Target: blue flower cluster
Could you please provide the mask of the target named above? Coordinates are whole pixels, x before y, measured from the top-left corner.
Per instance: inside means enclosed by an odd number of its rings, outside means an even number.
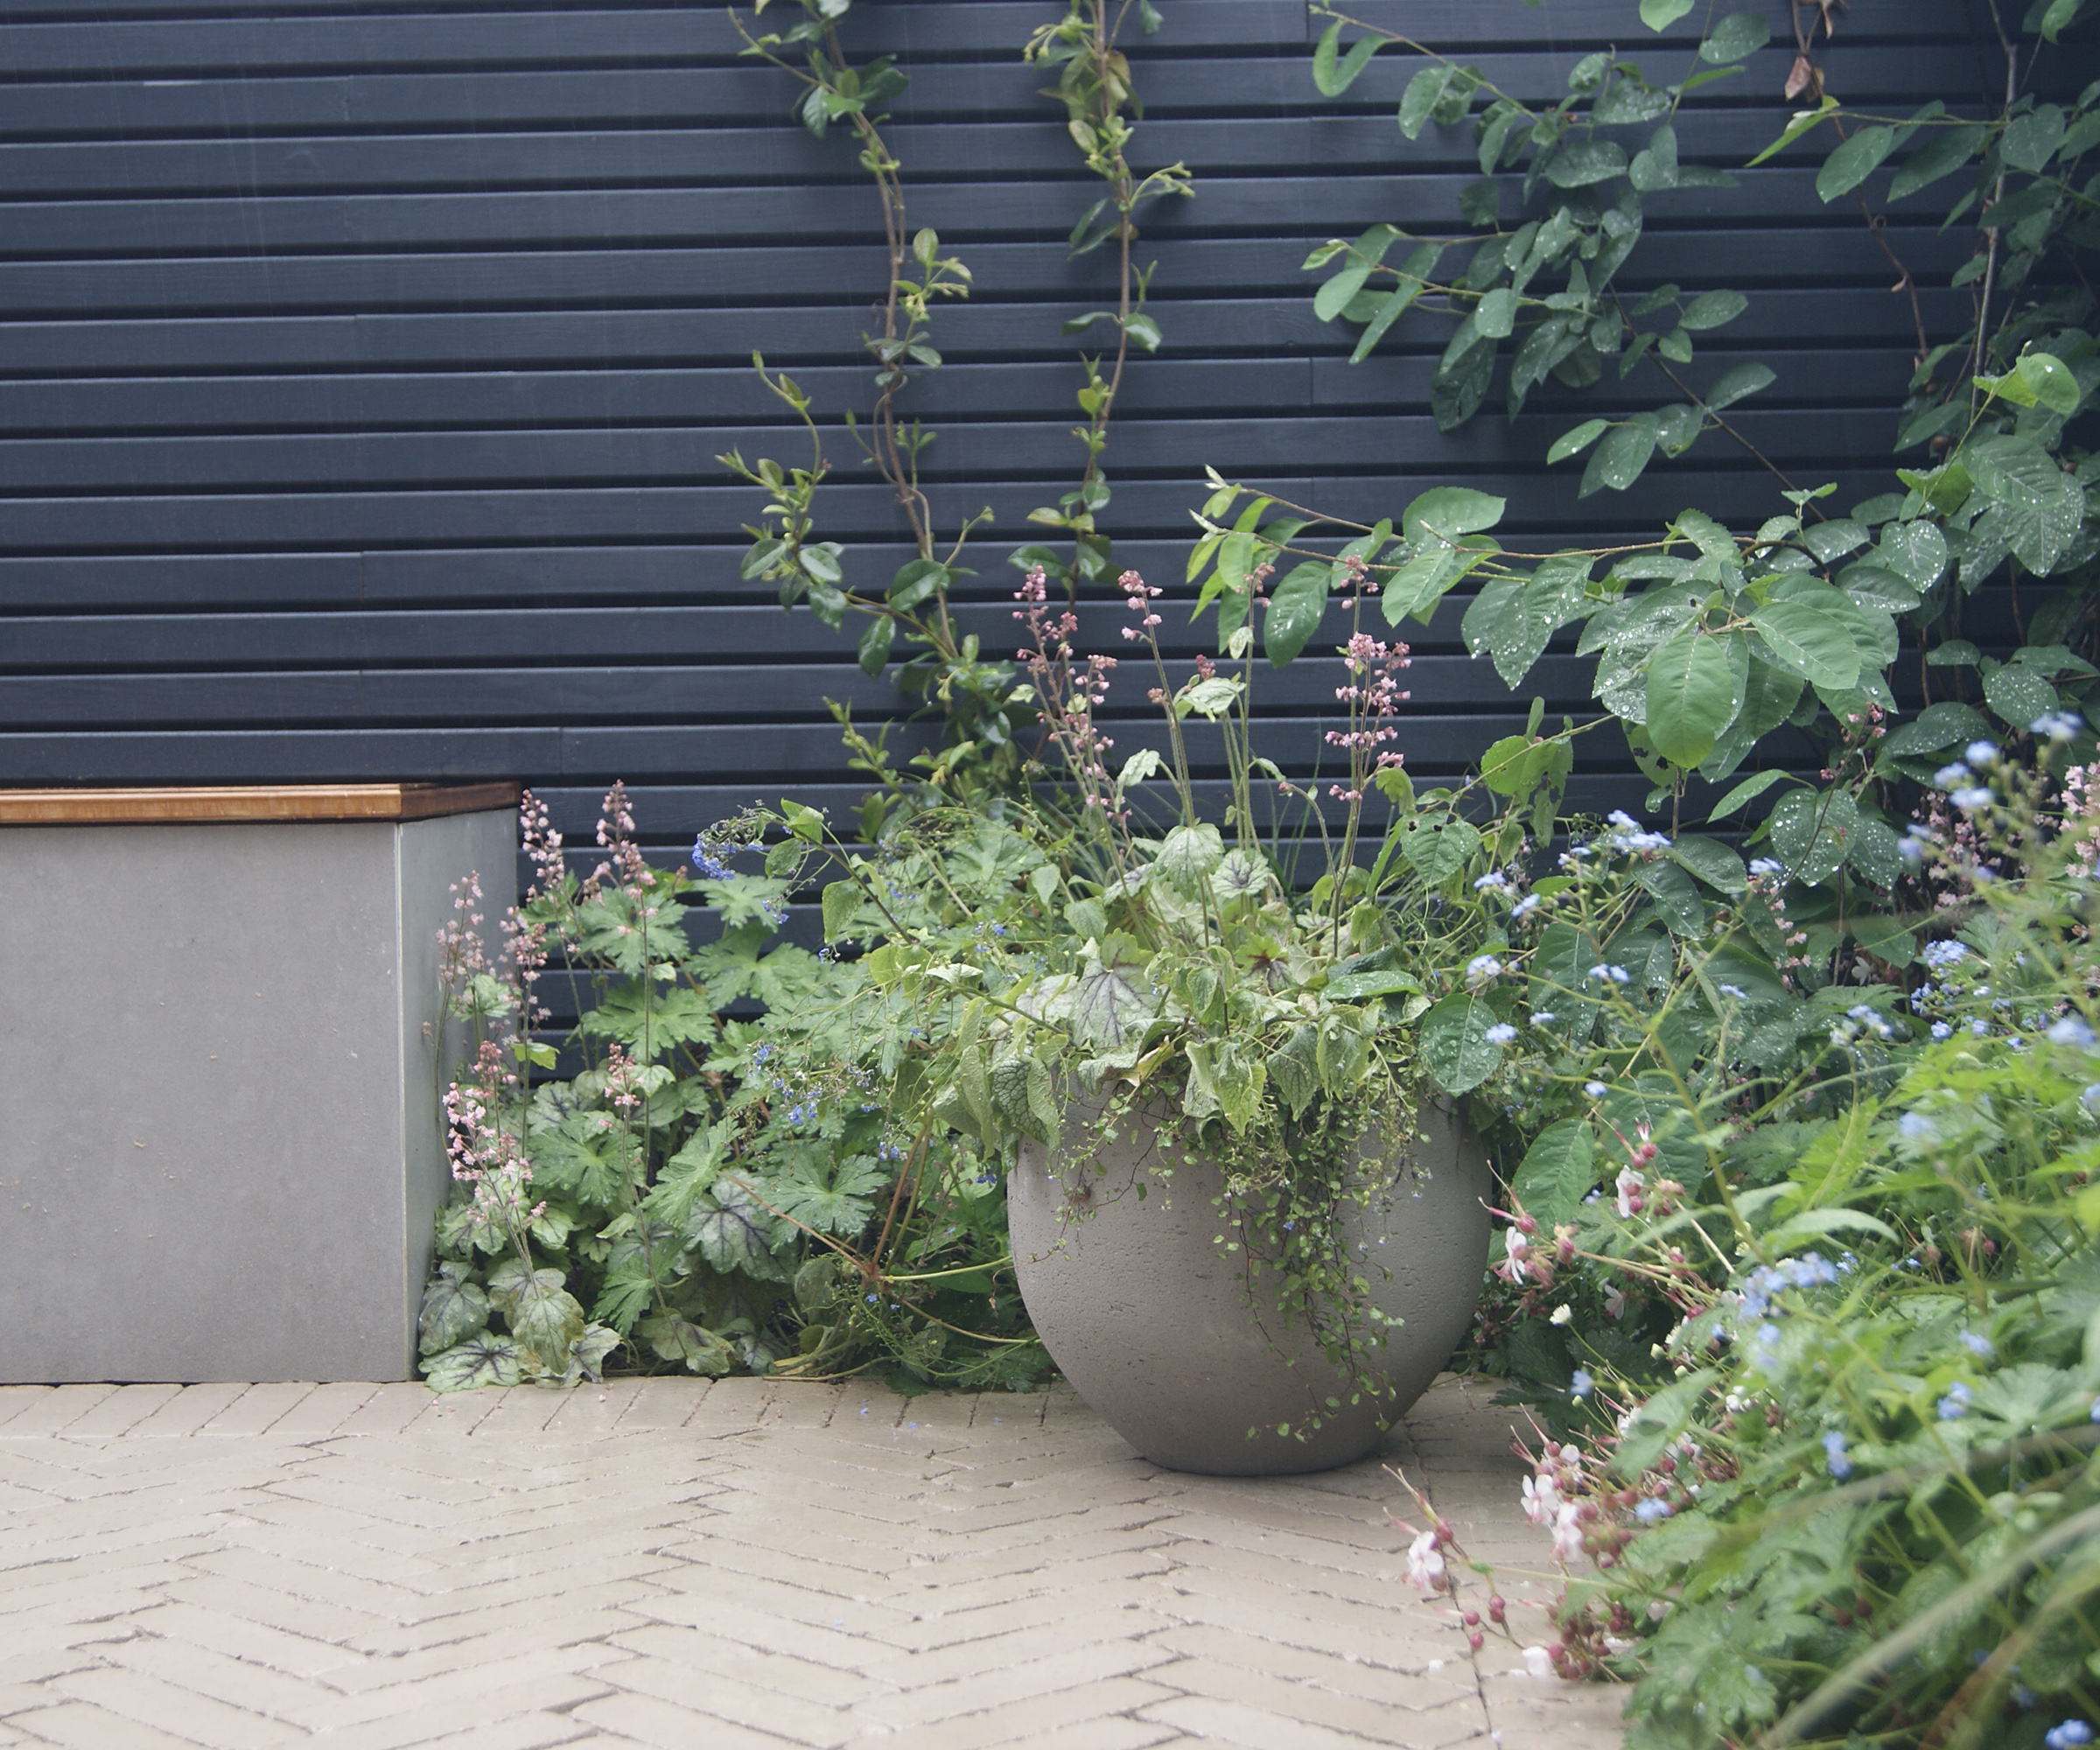
[[[1886,1041],[1894,1036],[1894,1028],[1870,1004],[1861,1004],[1848,1010],[1845,1021],[1830,1031],[1830,1037],[1831,1044],[1841,1046],[1849,1043],[1864,1030]]]
[[[702,878],[710,880],[725,880],[732,878],[736,872],[722,859],[742,851],[760,852],[764,850],[763,842],[755,840],[746,843],[728,842],[710,844],[704,834],[696,840],[691,855],[691,861]]]
[[[1841,1273],[1838,1265],[1817,1253],[1811,1252],[1800,1258],[1783,1259],[1775,1264],[1759,1267],[1746,1278],[1740,1291],[1743,1318],[1763,1319],[1771,1308],[1772,1297],[1787,1287],[1807,1289],[1837,1283]]]
[[[2068,1046],[2091,1053],[2100,1042],[2092,1027],[2082,1018],[2076,1015],[2066,1015],[2047,1028],[2046,1038],[2053,1043]]]
[[[1928,827],[1914,820],[1907,825],[1898,845],[1900,857],[1906,868],[1914,873],[1922,868],[1929,848],[1936,842],[1936,836]]]
[[[1852,1476],[1854,1467],[1848,1453],[1846,1438],[1841,1432],[1831,1431],[1825,1433],[1823,1439],[1828,1471],[1832,1477],[1841,1481]]]
[[[1613,849],[1625,852],[1648,853],[1669,849],[1671,842],[1668,836],[1642,829],[1640,823],[1622,810],[1616,810],[1607,817],[1607,823],[1615,830],[1603,841]]]

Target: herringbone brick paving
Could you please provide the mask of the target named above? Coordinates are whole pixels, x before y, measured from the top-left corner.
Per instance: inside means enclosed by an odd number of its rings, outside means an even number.
[[[1326,1476],[1240,1482],[1163,1472],[1138,1458],[1067,1391],[899,1399],[877,1388],[663,1379],[559,1394],[525,1388],[443,1398],[406,1385],[0,1388],[0,1746],[55,1744],[107,1750],[631,1746],[680,1750],[831,1750],[886,1738],[910,1750],[1130,1750],[1197,1740],[1258,1750],[1615,1749],[1617,1696],[1523,1676],[1507,1642],[1471,1656],[1458,1624],[1423,1605],[1401,1579],[1406,1497],[1376,1460]],[[1544,1565],[1544,1541],[1520,1515],[1508,1418],[1450,1379],[1426,1396],[1381,1456],[1425,1486],[1474,1554],[1515,1569]]]

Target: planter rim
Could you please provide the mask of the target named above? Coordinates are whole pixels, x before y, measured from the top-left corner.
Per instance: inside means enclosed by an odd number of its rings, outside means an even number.
[[[513,807],[520,802],[520,785],[507,780],[451,786],[416,782],[286,785],[17,789],[0,790],[0,825],[116,825],[166,822],[220,823],[278,822],[414,821]]]

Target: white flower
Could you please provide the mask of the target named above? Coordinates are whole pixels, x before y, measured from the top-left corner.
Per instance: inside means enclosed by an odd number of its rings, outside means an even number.
[[[1614,1284],[1606,1287],[1604,1297],[1607,1312],[1614,1320],[1623,1320],[1628,1304],[1625,1293]]]
[[[1522,1653],[1527,1676],[1536,1678],[1550,1678],[1555,1675],[1550,1656],[1546,1647],[1536,1645],[1522,1648]]]
[[[1555,1478],[1549,1474],[1523,1479],[1522,1490],[1524,1513],[1530,1522],[1544,1529],[1553,1524],[1564,1500]]]
[[[1433,1529],[1419,1533],[1410,1545],[1407,1554],[1406,1579],[1426,1594],[1433,1594],[1445,1589],[1448,1582],[1446,1564],[1438,1548],[1438,1534]]]
[[[1524,1281],[1528,1268],[1525,1259],[1530,1249],[1529,1240],[1517,1228],[1512,1226],[1505,1231],[1505,1246],[1511,1281],[1520,1282]]]
[[[1621,1219],[1630,1219],[1635,1212],[1632,1200],[1645,1186],[1645,1177],[1629,1166],[1621,1169],[1616,1181],[1616,1210]]]
[[[1573,1317],[1572,1306],[1566,1303],[1563,1303],[1554,1309],[1549,1322],[1553,1326],[1561,1326],[1568,1325],[1572,1322]]]
[[[1552,1536],[1556,1558],[1564,1564],[1578,1558],[1583,1554],[1583,1534],[1577,1503],[1564,1501],[1557,1510]]]

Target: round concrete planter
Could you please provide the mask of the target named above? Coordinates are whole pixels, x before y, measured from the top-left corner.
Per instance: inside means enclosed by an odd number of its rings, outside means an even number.
[[[1373,1301],[1405,1323],[1370,1360],[1391,1393],[1356,1403],[1301,1317],[1284,1321],[1266,1279],[1251,1298],[1241,1253],[1220,1247],[1222,1175],[1210,1162],[1178,1163],[1169,1180],[1153,1177],[1154,1134],[1140,1116],[1124,1124],[1121,1137],[1078,1165],[1026,1140],[1009,1180],[1009,1219],[1019,1284],[1031,1319],[1052,1357],[1082,1398],[1144,1457],[1172,1469],[1220,1475],[1289,1474],[1331,1468],[1362,1458],[1432,1380],[1469,1326],[1487,1262],[1492,1181],[1484,1154],[1452,1114],[1424,1105],[1419,1129],[1389,1186],[1354,1218],[1371,1269]],[[1324,1424],[1300,1439],[1275,1432],[1317,1412]]]

